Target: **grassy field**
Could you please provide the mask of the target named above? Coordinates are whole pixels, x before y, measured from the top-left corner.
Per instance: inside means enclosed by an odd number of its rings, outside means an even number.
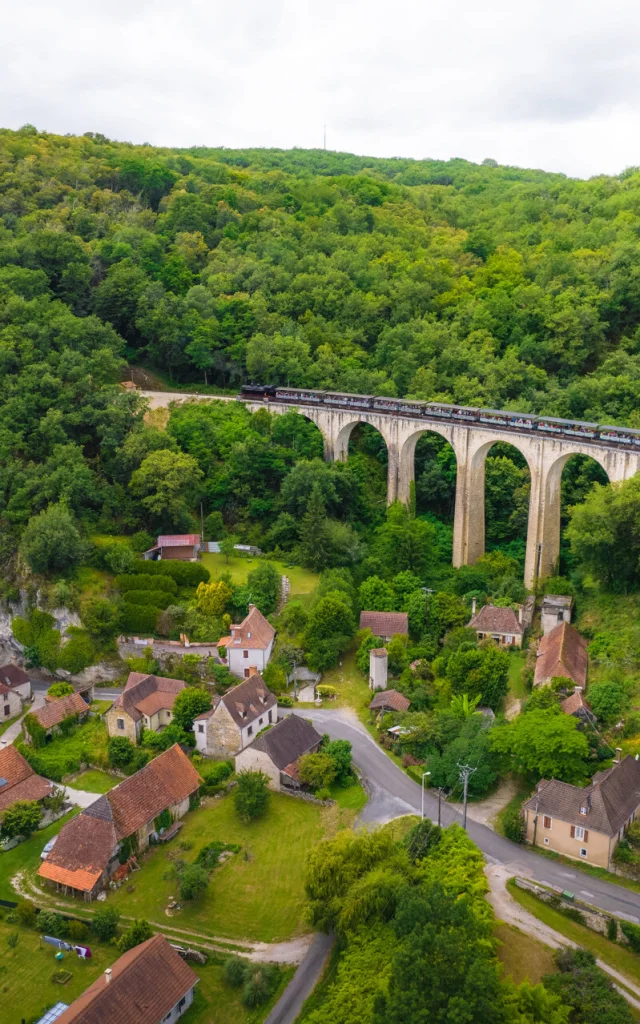
[[[86,770],[68,780],[68,784],[74,788],[98,794],[102,794],[107,792],[117,785],[121,780],[106,773],[98,770]]]
[[[499,942],[498,957],[503,965],[505,978],[510,976],[516,985],[527,979],[533,984],[539,983],[545,974],[556,972],[556,967],[553,953],[549,948],[519,929],[505,923],[496,925],[494,933]]]
[[[8,852],[0,853],[0,899],[15,900],[16,896],[9,881],[18,871],[37,870],[40,863],[40,855],[46,843],[50,839],[59,832],[64,824],[79,811],[78,807],[73,810],[53,824],[42,830],[36,832],[29,838]]]
[[[509,673],[508,680],[510,693],[517,699],[524,699],[527,695],[527,691],[523,679],[523,671],[525,667],[527,655],[524,651],[510,652],[509,659]]]
[[[200,980],[195,990],[193,1004],[181,1020],[186,1024],[223,1024],[259,1024],[264,1020],[290,980],[294,972],[294,968],[287,968],[282,971],[280,985],[267,1005],[253,1009],[244,1008],[241,999],[241,990],[232,988],[223,981],[221,964],[211,963],[203,967],[198,966],[196,971]]]
[[[628,949],[610,941],[604,936],[571,919],[539,900],[531,894],[520,889],[512,882],[508,882],[507,886],[513,898],[523,907],[544,923],[581,946],[590,950],[605,963],[626,975],[635,982],[640,982],[640,957]]]
[[[359,813],[365,805],[368,799],[367,794],[360,782],[354,780],[347,788],[334,783],[330,788],[331,794],[331,798],[335,800],[340,807],[354,812]]]
[[[229,572],[234,583],[239,585],[245,583],[249,573],[259,565],[262,560],[258,558],[230,557],[228,565],[224,554],[204,553],[201,557],[202,564],[210,571],[213,577],[218,577],[221,573]],[[291,566],[277,560],[271,560],[283,575],[288,575],[290,582],[290,597],[296,597],[309,594],[317,587],[318,575],[298,566]]]
[[[129,892],[124,888],[108,895],[108,904],[117,906],[123,913],[167,924],[165,909],[171,896],[178,890],[175,878],[165,878],[173,859],[179,856],[192,863],[201,848],[212,840],[241,845],[242,850],[213,871],[206,895],[171,916],[171,924],[181,929],[191,929],[213,936],[264,941],[284,940],[305,930],[302,921],[304,872],[306,853],[323,836],[325,808],[274,793],[266,816],[249,824],[242,824],[236,815],[232,796],[209,800],[208,805],[188,814],[178,842],[154,849],[145,857],[143,867],[130,879],[136,890]],[[193,842],[192,849],[181,853],[179,842]]]
[[[57,735],[50,743],[34,751],[39,763],[39,773],[52,778],[61,766],[68,761],[71,765],[75,760],[76,768],[68,767],[62,774],[68,774],[78,769],[80,762],[91,763],[106,763],[108,735],[106,725],[99,719],[90,717],[82,724],[77,726],[70,736]]]
[[[331,685],[339,692],[335,699],[323,701],[323,706],[328,708],[351,707],[361,716],[363,713],[367,721],[369,714],[366,708],[371,699],[367,678],[360,672],[355,663],[355,648],[346,652],[342,657],[342,664],[323,673],[320,685]]]

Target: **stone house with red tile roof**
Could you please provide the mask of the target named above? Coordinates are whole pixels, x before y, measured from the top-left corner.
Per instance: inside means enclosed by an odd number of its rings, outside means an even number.
[[[1,682],[0,683],[0,725],[5,722],[21,714],[23,709],[23,702],[19,693],[11,687]]]
[[[0,817],[15,802],[21,800],[39,802],[53,795],[55,788],[54,784],[50,781],[37,775],[27,761],[12,744],[0,750]]]
[[[473,614],[467,626],[476,631],[479,640],[490,639],[503,646],[512,646],[521,647],[523,638],[524,628],[519,617],[512,608],[484,605],[479,612]]]
[[[269,788],[279,792],[284,787],[299,787],[298,760],[307,753],[314,753],[318,750],[322,737],[309,721],[299,716],[291,714],[266,731],[260,734],[253,743],[240,752],[235,759],[236,772],[245,771],[262,771],[269,779]]]
[[[231,626],[229,637],[224,638],[227,655],[227,662],[230,672],[240,678],[248,678],[254,672],[261,672],[266,668],[272,652],[276,631],[255,605],[250,604],[248,613],[242,623]]]
[[[374,636],[379,637],[386,642],[390,641],[395,634],[408,635],[408,614],[404,612],[391,612],[369,611],[361,611],[359,625],[360,630],[370,629]]]
[[[372,700],[369,705],[369,709],[380,713],[389,712],[406,712],[410,706],[410,700],[401,693],[394,689],[378,691]]]
[[[534,686],[540,686],[550,683],[553,678],[564,677],[571,679],[575,685],[584,690],[586,687],[588,662],[587,643],[574,627],[567,622],[563,622],[541,638],[537,651],[534,675]]]
[[[105,715],[109,736],[125,736],[135,744],[140,738],[142,727],[157,732],[172,722],[173,708],[177,694],[187,686],[186,681],[135,672],[131,672],[123,691],[116,699]]]
[[[215,699],[213,707],[195,718],[194,729],[197,750],[207,756],[224,759],[234,757],[254,740],[260,730],[277,722],[277,699],[269,690],[259,674],[254,672],[248,679],[227,691],[223,696]]]
[[[24,703],[31,699],[32,693],[30,678],[26,671],[20,666],[12,662],[0,666],[0,684],[6,686],[19,696]]]
[[[613,854],[626,829],[640,815],[640,762],[630,755],[606,770],[595,774],[587,787],[578,787],[553,779],[540,781],[533,796],[523,804],[527,841],[569,857],[611,870]]]
[[[61,722],[73,716],[77,716],[78,721],[83,722],[89,714],[89,705],[78,691],[46,703],[42,707],[30,712],[49,737],[60,731]],[[23,734],[26,742],[30,742],[30,738],[26,724],[23,724]]]
[[[132,948],[120,957],[102,974],[56,1019],[58,1024],[162,1024],[171,1024],[182,1016],[192,1004],[194,990],[199,978],[163,935],[157,934],[150,939]]]
[[[40,866],[38,875],[64,892],[91,900],[103,889],[119,865],[119,854],[123,841],[133,837],[133,847],[141,853],[148,846],[150,837],[155,831],[154,820],[167,809],[174,820],[182,818],[189,808],[190,798],[197,793],[202,781],[191,761],[176,744],[155,758],[139,771],[99,798],[63,827],[52,849]]]

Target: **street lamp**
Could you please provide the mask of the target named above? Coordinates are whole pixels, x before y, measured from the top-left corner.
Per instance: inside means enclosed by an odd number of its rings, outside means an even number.
[[[432,773],[429,771],[427,771],[422,774],[421,787],[422,792],[421,793],[421,819],[424,820],[424,781],[425,777],[430,775]]]

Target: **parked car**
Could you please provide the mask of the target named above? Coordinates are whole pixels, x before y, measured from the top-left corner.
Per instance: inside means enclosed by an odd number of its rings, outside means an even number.
[[[45,846],[41,854],[41,859],[45,860],[53,848],[56,842],[58,837],[54,836]]]

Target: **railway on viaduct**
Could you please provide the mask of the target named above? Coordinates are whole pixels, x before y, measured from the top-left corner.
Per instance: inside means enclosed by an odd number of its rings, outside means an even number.
[[[455,451],[457,467],[453,544],[453,563],[455,567],[474,563],[485,551],[485,503],[484,496],[485,460],[492,446],[499,442],[509,443],[523,455],[529,468],[531,484],[527,534],[524,583],[530,589],[538,577],[552,574],[557,564],[560,548],[560,492],[562,471],[571,455],[586,455],[599,463],[612,483],[624,481],[640,471],[640,452],[618,449],[596,439],[561,438],[533,433],[525,428],[485,426],[481,424],[416,417],[358,409],[346,409],[270,401],[267,407],[273,415],[296,411],[318,426],[323,438],[325,460],[330,461],[346,460],[350,436],[357,424],[366,423],[378,430],[386,443],[388,454],[387,500],[408,502],[414,474],[415,450],[419,437],[430,431],[445,438]],[[169,406],[172,402],[220,400],[215,396],[142,391],[151,409]],[[263,402],[242,399],[251,412],[266,406]]]

